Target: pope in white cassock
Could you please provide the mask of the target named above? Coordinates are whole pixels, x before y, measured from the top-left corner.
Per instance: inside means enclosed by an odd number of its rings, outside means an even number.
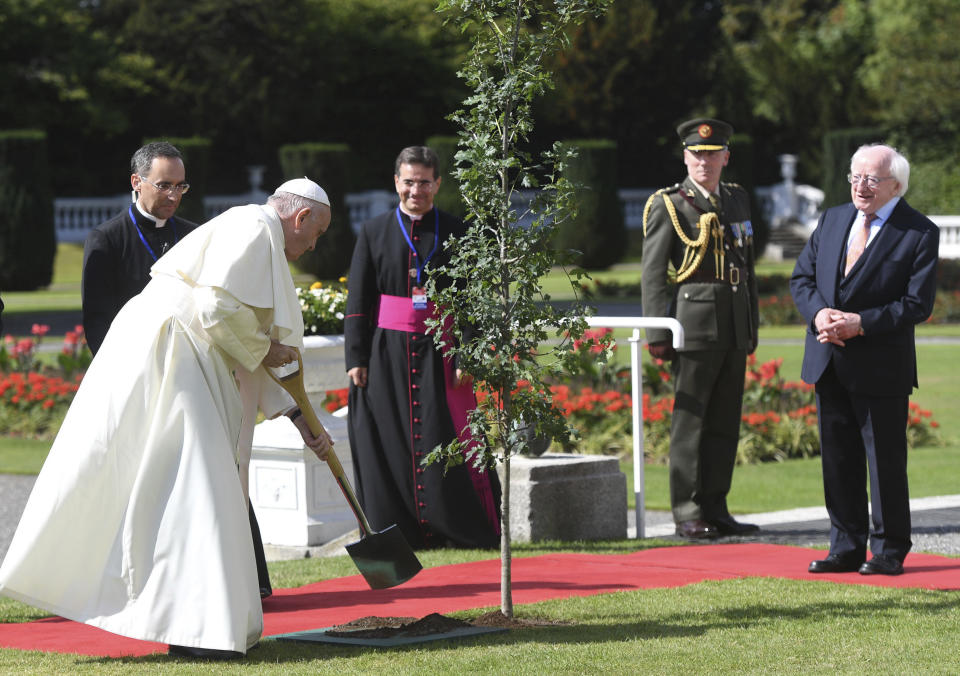
[[[296,359],[292,346],[302,346],[303,327],[300,307],[287,263],[311,249],[332,218],[327,194],[307,178],[284,182],[265,204],[233,208],[190,233],[153,266],[151,283],[121,309],[85,376],[35,484],[0,571],[0,593],[67,618],[130,637],[171,644],[171,653],[223,658],[245,653],[261,637],[263,618],[246,501],[238,470],[249,460],[249,442],[257,404],[269,418],[286,412],[299,428],[306,444],[324,459],[332,440],[313,436],[288,395],[268,377],[263,367],[276,367]]]

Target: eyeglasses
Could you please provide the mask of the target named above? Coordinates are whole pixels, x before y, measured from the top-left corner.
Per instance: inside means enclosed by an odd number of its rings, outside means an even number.
[[[181,195],[187,193],[190,187],[189,183],[183,183],[173,184],[168,182],[154,183],[141,175],[137,175],[141,178],[141,180],[151,185],[158,191],[164,194],[171,194],[175,192]]]
[[[883,181],[895,178],[891,176],[883,177],[879,177],[870,175],[848,174],[847,179],[852,185],[857,185],[862,182],[869,188],[873,189],[878,187],[879,183]]]

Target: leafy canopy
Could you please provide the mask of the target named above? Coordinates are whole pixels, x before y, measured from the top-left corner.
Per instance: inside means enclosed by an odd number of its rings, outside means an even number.
[[[456,356],[459,367],[476,378],[489,395],[470,416],[472,437],[494,442],[475,452],[472,461],[479,466],[506,459],[527,447],[528,431],[560,438],[572,434],[562,413],[552,407],[547,382],[553,374],[577,371],[576,354],[569,349],[569,341],[582,335],[586,324],[579,302],[567,310],[555,309],[538,282],[554,266],[569,261],[569,254],[554,251],[549,243],[556,225],[574,213],[572,185],[561,174],[570,152],[557,144],[536,159],[526,149],[533,126],[532,102],[553,84],[545,63],[568,43],[567,29],[604,10],[609,0],[557,0],[545,3],[522,0],[442,0],[439,6],[464,33],[472,35],[472,48],[458,74],[474,92],[451,117],[460,127],[456,175],[467,210],[468,230],[463,237],[448,242],[452,259],[440,272],[454,281],[446,290],[428,283],[428,291],[452,326],[450,336],[437,335],[437,343],[446,344]],[[428,461],[463,462],[460,442],[431,452]],[[538,195],[520,214],[510,209],[519,189],[540,188]],[[573,268],[571,281],[578,290],[583,272]],[[541,352],[541,346],[553,337],[553,347]]]

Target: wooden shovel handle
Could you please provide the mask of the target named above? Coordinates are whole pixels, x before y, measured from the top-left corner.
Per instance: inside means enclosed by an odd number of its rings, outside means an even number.
[[[264,367],[270,377],[288,392],[297,404],[309,427],[314,436],[318,437],[326,431],[315,412],[306,393],[303,382],[303,365],[301,353],[298,348],[294,347],[297,355],[298,367],[296,372],[279,378],[271,368]],[[352,511],[357,519],[363,535],[369,535],[373,531],[346,476],[343,468],[331,445],[327,453],[326,461],[343,494],[347,499]]]

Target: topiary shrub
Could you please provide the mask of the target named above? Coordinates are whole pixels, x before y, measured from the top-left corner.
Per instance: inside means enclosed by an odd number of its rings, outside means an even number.
[[[557,249],[571,249],[581,252],[575,261],[586,269],[606,269],[623,258],[627,249],[627,236],[622,207],[618,196],[616,143],[605,138],[564,141],[563,146],[575,148],[578,155],[564,168],[564,177],[576,185],[575,195],[577,214],[574,218],[561,223],[555,235],[554,244]]]
[[[328,231],[319,241],[314,251],[305,253],[295,265],[301,270],[314,275],[319,279],[334,280],[344,274],[349,267],[356,239],[351,225],[349,211],[345,201],[346,192],[350,182],[352,155],[348,145],[339,143],[301,143],[285,145],[279,149],[279,160],[285,180],[306,176],[320,185],[326,192],[331,202],[332,218]]]
[[[458,138],[454,136],[430,136],[425,144],[437,153],[439,161],[439,174],[443,181],[440,190],[435,196],[434,203],[439,209],[463,219],[466,215],[466,207],[462,199],[458,183],[455,176],[455,157],[458,147]]]
[[[33,290],[46,286],[52,281],[56,244],[52,190],[50,186],[50,173],[47,159],[46,132],[37,130],[0,131],[0,288],[7,290]]]
[[[144,144],[160,141],[165,141],[175,146],[182,153],[185,169],[186,180],[190,185],[190,190],[183,198],[176,214],[185,219],[201,224],[208,220],[204,207],[204,199],[208,192],[207,188],[209,172],[212,142],[209,138],[201,137],[166,137],[145,139]]]

